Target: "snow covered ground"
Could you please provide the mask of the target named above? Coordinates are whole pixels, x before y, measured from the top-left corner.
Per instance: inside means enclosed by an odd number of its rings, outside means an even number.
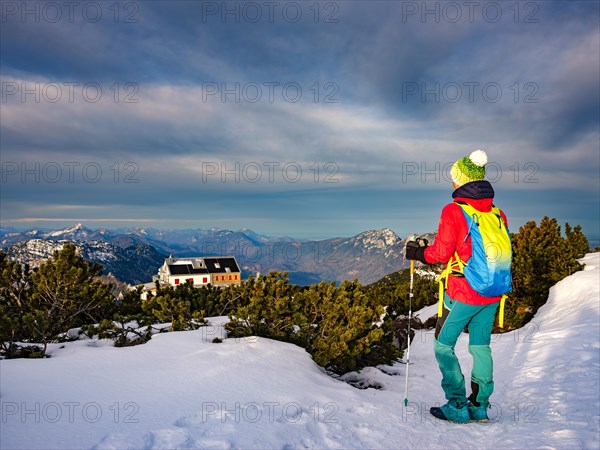
[[[565,279],[552,288],[548,301],[526,328],[494,337],[492,347],[494,353],[496,390],[492,398],[491,423],[458,425],[438,421],[428,414],[429,407],[444,400],[432,347],[433,331],[418,332],[412,345],[408,407],[403,408],[405,364],[365,369],[354,377],[379,385],[383,388],[360,390],[324,374],[304,350],[290,344],[255,338],[228,339],[221,343],[212,343],[212,338],[223,335],[224,318],[213,318],[211,326],[199,330],[156,335],[148,344],[129,348],[113,348],[108,341],[84,341],[52,346],[50,360],[0,360],[0,449],[141,448],[148,449],[183,448],[600,448],[600,253],[585,256],[586,270]],[[466,334],[459,340],[457,351],[467,377],[471,366]],[[422,318],[435,313],[434,306]]]

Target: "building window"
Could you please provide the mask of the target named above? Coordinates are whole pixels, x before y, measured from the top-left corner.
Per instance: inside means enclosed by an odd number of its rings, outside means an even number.
[[[187,280],[188,282],[193,284],[194,280],[193,278],[190,278]]]
[[[203,277],[203,283],[207,283],[207,277]]]
[[[179,279],[176,278],[174,281],[174,282],[176,285],[179,284]]]

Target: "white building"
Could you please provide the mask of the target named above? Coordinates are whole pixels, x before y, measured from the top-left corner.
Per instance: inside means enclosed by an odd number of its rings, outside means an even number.
[[[163,265],[159,268],[158,275],[154,280],[158,280],[161,286],[169,285],[174,287],[181,284],[190,283],[195,287],[201,287],[210,284],[214,286],[224,286],[241,283],[241,272],[235,257],[231,256],[223,257],[199,257],[173,258],[171,256],[164,261]],[[154,282],[144,284],[143,292],[140,298],[147,299],[148,293],[155,294],[156,291]]]

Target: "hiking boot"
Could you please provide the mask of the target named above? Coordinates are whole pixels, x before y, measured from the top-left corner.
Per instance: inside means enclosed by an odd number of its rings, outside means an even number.
[[[470,418],[473,421],[484,423],[489,422],[489,419],[487,415],[487,406],[480,404],[479,406],[475,406],[473,403],[469,402],[467,406]]]
[[[434,407],[430,408],[430,413],[435,417],[439,419],[461,424],[470,422],[469,408],[466,405],[459,408],[448,403],[440,407]]]

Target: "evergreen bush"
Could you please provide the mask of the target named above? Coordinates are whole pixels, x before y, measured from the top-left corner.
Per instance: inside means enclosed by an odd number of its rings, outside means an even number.
[[[530,221],[520,228],[518,233],[511,234],[513,258],[512,262],[513,292],[509,295],[505,308],[505,322],[504,329],[497,329],[493,331],[509,331],[523,326],[530,321],[539,308],[547,301],[550,287],[564,278],[583,268],[577,260],[589,252],[589,244],[579,225],[572,229],[568,223],[565,225],[566,237],[562,238],[560,227],[556,219],[544,217],[538,226],[535,221]]]

